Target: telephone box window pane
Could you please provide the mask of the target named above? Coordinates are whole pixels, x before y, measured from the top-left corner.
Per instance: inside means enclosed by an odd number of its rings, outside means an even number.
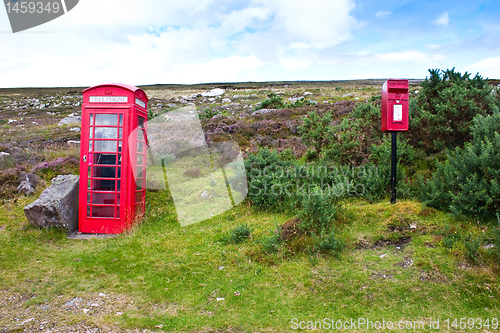
[[[91,168],[89,165],[88,170],[88,178],[91,178]]]
[[[137,169],[136,178],[143,178],[143,169],[142,167],[138,167]]]
[[[90,213],[91,207],[89,206],[87,206],[87,217],[90,217]]]
[[[142,192],[136,192],[136,203],[142,202]]]
[[[93,155],[93,160],[94,158],[93,164],[98,165],[115,165],[116,163],[116,154],[108,154],[100,153],[96,153],[94,154]]]
[[[93,137],[93,127],[90,127],[89,130],[89,138],[92,139]]]
[[[121,165],[121,160],[122,156],[120,153],[118,156],[118,165]]]
[[[91,139],[89,142],[89,151],[92,151],[92,147],[93,143]]]
[[[142,130],[140,130],[137,132],[138,134],[137,133],[138,137],[138,141],[145,141],[145,139],[144,134]]]
[[[142,142],[138,142],[138,148],[137,152],[139,153],[143,153],[144,145],[144,143]]]
[[[88,185],[87,189],[90,190],[91,190],[91,180],[88,180]]]
[[[121,167],[118,167],[117,170],[117,174],[118,174],[117,178],[121,178]]]
[[[137,157],[137,165],[143,165],[143,156],[142,154],[138,154]]]
[[[143,189],[143,179],[137,179],[136,182],[136,190],[138,190],[138,191]]]
[[[112,193],[93,193],[92,199],[93,197],[92,203],[94,204],[103,205],[101,204],[110,205],[114,205],[115,203],[115,196],[114,192],[110,192]]]
[[[122,128],[119,128],[119,139],[122,139]]]
[[[100,140],[95,140],[95,147],[94,151],[105,152],[116,152],[117,150],[117,141],[115,140],[104,141]]]
[[[120,207],[118,206],[116,210],[116,217],[119,218],[120,218]]]
[[[114,167],[94,167],[94,172],[93,177],[96,178],[115,178],[116,172],[116,168]]]
[[[143,129],[144,127],[144,118],[142,117],[138,117],[138,126]]]
[[[100,206],[93,206],[92,213],[92,217],[109,218],[114,218],[114,215],[115,207],[113,206],[104,207]]]
[[[115,191],[115,189],[116,181],[113,179],[94,179],[93,182],[93,189],[91,190],[98,191]]]
[[[119,125],[122,126],[123,126],[123,116],[121,113],[119,116]]]
[[[117,128],[109,127],[95,127],[95,139],[117,139]]]
[[[93,114],[90,114],[90,118],[89,125],[92,126],[93,126]]]
[[[87,194],[87,204],[90,204],[90,201],[91,195],[89,191]]]
[[[120,205],[120,193],[117,193],[117,205]]]
[[[95,125],[112,126],[117,126],[118,124],[118,119],[117,114],[96,114],[96,118]]]
[[[121,139],[118,143],[118,152],[121,152],[122,150],[122,143]]]
[[[121,190],[121,182],[119,179],[118,182],[117,191],[120,192]]]

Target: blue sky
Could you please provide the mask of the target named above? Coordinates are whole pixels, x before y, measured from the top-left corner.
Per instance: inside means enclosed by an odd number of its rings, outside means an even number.
[[[0,87],[53,86],[86,86],[108,82],[123,82],[134,84],[302,80],[332,80],[374,78],[426,78],[429,68],[454,68],[462,72],[480,73],[483,77],[500,78],[500,3],[496,1],[429,1],[273,0],[230,1],[224,0],[186,0],[182,1],[160,0],[82,0],[75,8],[60,18],[38,27],[20,33],[12,34],[6,12],[0,9],[0,41],[2,48],[0,59]]]

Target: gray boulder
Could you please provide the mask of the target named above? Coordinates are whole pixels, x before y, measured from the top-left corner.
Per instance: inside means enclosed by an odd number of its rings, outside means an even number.
[[[69,124],[81,124],[81,116],[70,116],[65,118],[64,118],[59,122],[58,126]]]
[[[52,185],[43,191],[38,199],[24,208],[25,214],[28,220],[32,225],[46,228],[51,227],[61,227],[71,231],[78,229],[78,215],[79,193],[79,176],[75,175],[60,175],[52,180]]]
[[[24,182],[23,180],[17,188],[17,191],[22,193],[28,196],[34,194],[35,190],[31,185],[30,182],[25,180]]]

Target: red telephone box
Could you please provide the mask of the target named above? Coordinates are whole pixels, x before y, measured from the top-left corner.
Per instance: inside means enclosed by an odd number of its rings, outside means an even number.
[[[396,80],[392,79],[385,82],[382,88],[382,131],[408,131],[409,127],[409,113],[408,109],[409,95],[409,85],[408,80]]]
[[[109,84],[92,87],[83,91],[81,138],[79,205],[79,231],[83,233],[108,233],[113,234],[120,233],[126,230],[139,218],[144,214],[145,206],[146,146],[147,114],[147,106],[148,98],[143,90],[133,86],[124,84]]]

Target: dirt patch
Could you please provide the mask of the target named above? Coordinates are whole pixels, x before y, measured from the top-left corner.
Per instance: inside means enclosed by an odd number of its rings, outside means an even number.
[[[355,244],[355,249],[373,249],[371,250],[382,248],[380,247],[394,246],[402,250],[411,240],[411,236],[403,236],[397,239],[380,239],[374,242],[373,244],[364,238],[358,240]]]
[[[393,246],[398,247],[402,249],[403,248],[411,241],[411,237],[409,236],[404,236],[396,240],[390,239],[380,239],[375,242],[371,248],[372,249],[377,249],[382,247]]]
[[[396,266],[404,268],[409,268],[407,267],[413,266],[414,261],[413,260],[411,257],[412,256],[406,256],[402,261],[395,264]]]
[[[299,227],[300,221],[297,217],[294,217],[286,222],[282,225],[280,227],[280,235],[281,237],[285,242],[298,237],[302,236],[302,232]]]

